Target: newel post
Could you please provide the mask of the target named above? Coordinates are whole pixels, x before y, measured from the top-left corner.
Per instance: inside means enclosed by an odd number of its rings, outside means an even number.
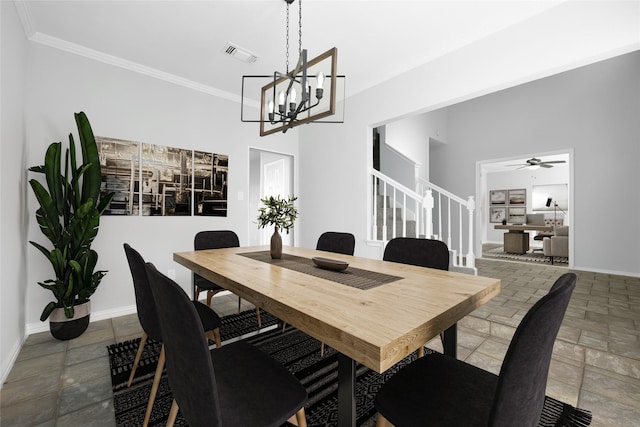
[[[475,268],[474,242],[474,229],[473,225],[474,223],[473,218],[475,207],[475,203],[474,196],[469,196],[467,203],[467,207],[469,223],[468,246],[468,252],[466,256],[466,267]]]
[[[432,238],[433,232],[433,219],[432,221],[433,214],[434,200],[431,188],[428,188],[425,192],[423,199],[423,207],[425,211],[425,237],[429,239]]]

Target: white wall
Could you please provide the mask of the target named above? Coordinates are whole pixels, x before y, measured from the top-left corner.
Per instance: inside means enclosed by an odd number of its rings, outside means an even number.
[[[216,152],[229,155],[229,204],[227,217],[130,217],[102,216],[100,232],[93,246],[100,256],[98,267],[109,271],[92,299],[92,320],[134,310],[135,304],[131,279],[122,245],[126,241],[166,274],[169,269],[176,269],[176,279],[186,290],[190,290],[190,272],[172,261],[173,251],[192,250],[195,232],[205,229],[231,229],[237,232],[243,245],[248,244],[248,224],[256,218],[258,212],[249,212],[249,146],[280,151],[297,155],[297,130],[260,139],[257,124],[240,123],[238,104],[54,49],[30,42],[29,50],[26,98],[28,158],[22,168],[42,162],[46,148],[50,142],[62,140],[66,144],[68,132],[76,133],[73,113],[82,110],[87,114],[96,135],[197,150]],[[27,252],[29,267],[26,281],[27,293],[26,323],[28,332],[49,328],[47,324],[39,321],[40,312],[51,296],[36,285],[37,281],[51,277],[51,267],[38,251],[29,245]],[[27,211],[29,228],[28,238],[44,243],[45,239],[35,223],[36,200],[29,191]],[[244,193],[243,200],[238,200],[240,192]]]
[[[571,250],[575,268],[640,275],[640,192],[635,184],[640,181],[640,174],[637,164],[640,152],[640,51],[638,51],[448,107],[449,143],[431,151],[431,176],[436,183],[459,194],[475,193],[475,165],[477,161],[500,158],[523,157],[532,152],[570,151],[574,152],[572,181],[574,198],[572,219],[574,246]]]
[[[1,52],[0,115],[1,130],[0,153],[1,172],[0,179],[0,344],[0,387],[4,382],[11,366],[18,354],[25,335],[26,246],[25,196],[27,187],[25,165],[24,84],[26,42],[13,2],[4,2],[0,3]]]
[[[599,2],[567,2],[524,23],[516,28],[506,28],[501,35],[501,40],[491,36],[347,99],[345,124],[341,125],[308,126],[300,130],[300,193],[315,195],[301,202],[302,245],[311,247],[322,230],[331,228],[352,231],[356,236],[356,255],[380,256],[381,250],[366,246],[367,170],[371,163],[371,129],[410,114],[437,110],[442,107],[553,74],[601,59],[608,58],[640,48],[638,29],[639,3]],[[635,148],[627,139],[633,132],[619,133],[617,126],[594,129],[594,123],[581,123],[580,136],[592,129],[601,145],[590,146],[589,153],[576,151],[575,198],[585,198],[576,208],[575,227],[581,238],[576,237],[576,267],[640,274],[637,242],[640,238],[638,221],[627,221],[632,212],[638,213],[637,194],[630,195],[632,205],[618,228],[612,231],[610,221],[605,229],[608,234],[595,244],[590,231],[601,227],[603,218],[611,218],[611,211],[586,215],[594,185],[603,192],[602,176],[606,175],[607,191],[639,180],[639,171],[632,164],[638,157],[637,132]],[[449,151],[456,138],[450,132],[457,126],[448,122],[447,144],[439,144],[435,155],[431,151],[430,168],[431,181],[465,198],[475,194],[475,161],[506,157],[507,153],[486,153],[484,143],[473,136]],[[538,127],[524,148],[520,129],[502,146],[511,153],[532,152],[531,144],[542,151],[575,146],[576,142],[555,130],[563,122],[566,109],[555,113],[554,120]],[[628,120],[635,112],[629,90],[636,88],[632,79],[622,94],[601,89],[604,102],[579,106],[581,110],[596,106],[601,115],[598,120]],[[509,116],[511,123],[497,116],[493,119],[512,128],[527,115],[515,109]],[[579,77],[565,88],[571,96],[587,89]],[[631,109],[625,112],[610,106],[620,96]],[[615,251],[617,236],[624,234],[626,254]],[[581,164],[584,156],[601,158],[599,169],[589,162]],[[548,101],[533,107],[537,110],[549,108],[552,103]],[[613,155],[610,147],[625,147],[622,154]],[[399,96],[411,84],[411,97]],[[470,122],[482,129],[482,121]],[[557,108],[568,105],[560,99]],[[620,195],[605,198],[620,200]]]

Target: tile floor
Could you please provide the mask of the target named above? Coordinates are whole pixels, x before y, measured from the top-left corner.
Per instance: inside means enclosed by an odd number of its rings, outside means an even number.
[[[594,427],[640,425],[640,278],[577,271],[578,282],[557,339],[546,392],[551,396],[592,411]],[[114,426],[114,416],[106,346],[142,335],[136,314],[91,323],[88,330],[79,338],[65,342],[54,340],[48,332],[29,336],[1,392],[0,426]],[[477,263],[480,275],[502,279],[502,292],[490,302],[459,322],[459,357],[483,368],[497,373],[515,328],[530,306],[547,291],[557,277],[568,270],[564,268],[514,262],[479,259]],[[237,309],[237,298],[230,294],[214,298],[213,307],[221,315],[234,313]],[[441,346],[436,338],[429,345],[436,350]],[[243,309],[251,309],[251,305],[243,301]]]

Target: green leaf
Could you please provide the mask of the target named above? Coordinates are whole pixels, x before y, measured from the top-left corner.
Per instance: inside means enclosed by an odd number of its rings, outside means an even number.
[[[67,300],[74,295],[73,290],[74,292],[74,276],[73,274],[69,274],[68,279],[68,283],[65,294],[63,296],[63,300]],[[66,311],[66,306],[65,308],[65,313]]]
[[[57,304],[54,302],[49,302],[45,307],[40,317],[40,321],[45,321],[50,315],[55,308],[57,308]]]
[[[35,213],[42,232],[46,235],[55,246],[59,241],[62,230],[57,209],[51,196],[40,182],[34,179],[29,181],[35,195],[40,205],[40,209]]]
[[[73,318],[74,314],[74,305],[72,304],[69,305],[64,307],[65,316],[68,318]]]
[[[79,274],[82,272],[82,268],[80,264],[75,260],[70,260],[69,263],[69,265],[73,268],[75,272]]]
[[[50,257],[50,252],[48,249],[41,245],[33,241],[29,241],[32,245],[41,251],[45,256],[48,260]]]
[[[38,166],[34,166],[29,168],[28,170],[34,172],[41,173],[45,173],[45,170],[44,165],[40,165]]]
[[[63,205],[64,201],[63,194],[63,184],[61,172],[61,142],[58,142],[50,144],[45,155],[45,164],[44,166],[47,186],[53,202],[57,209],[58,215],[62,215],[63,211]]]
[[[84,112],[74,114],[76,121],[81,144],[83,160],[83,164],[90,164],[95,165],[83,175],[82,196],[82,200],[87,200],[90,198],[96,201],[99,199],[101,180],[101,169],[99,161],[99,156],[96,141],[91,126],[87,117]]]

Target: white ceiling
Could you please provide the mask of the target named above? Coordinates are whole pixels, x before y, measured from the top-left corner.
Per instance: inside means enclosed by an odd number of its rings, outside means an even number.
[[[242,75],[268,74],[285,69],[285,30],[286,2],[282,0],[136,1],[49,1],[15,2],[27,34],[32,40],[105,61],[126,63],[127,67],[187,81],[192,86],[202,85],[213,93],[233,99],[240,96]],[[507,1],[423,1],[303,0],[302,5],[303,46],[312,58],[334,46],[338,48],[338,72],[347,76],[346,93],[352,95],[443,55],[533,17],[562,3],[558,0],[530,1],[515,0]],[[251,64],[244,63],[221,53],[228,41],[257,55],[258,60]],[[291,5],[291,64],[297,61],[297,32],[298,2]]]

